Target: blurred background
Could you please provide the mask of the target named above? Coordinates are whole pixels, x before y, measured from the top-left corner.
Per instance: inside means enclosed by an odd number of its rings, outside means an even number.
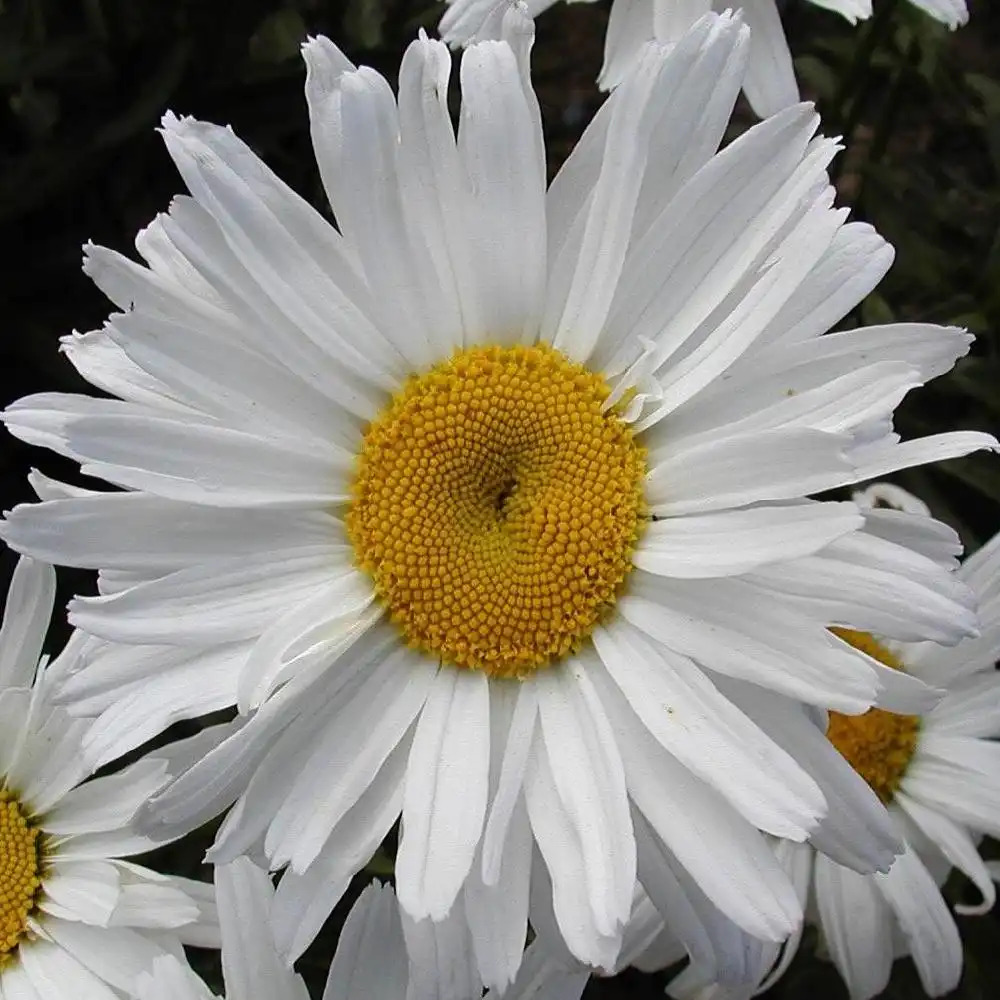
[[[155,130],[165,109],[230,125],[296,190],[326,212],[309,142],[299,45],[307,34],[327,33],[357,62],[374,66],[394,83],[401,53],[421,25],[433,34],[444,5],[428,0],[0,0],[0,406],[34,391],[89,391],[58,351],[59,336],[100,327],[110,306],[80,271],[81,245],[88,239],[131,254],[134,236],[182,187]],[[896,423],[904,438],[959,428],[1000,431],[1000,4],[970,0],[971,24],[953,34],[902,0],[875,0],[876,17],[857,27],[804,0],[779,0],[804,96],[818,104],[826,134],[844,135],[846,148],[833,167],[840,202],[879,230],[897,249],[895,266],[877,290],[842,325],[929,321],[965,326],[978,337],[971,353],[949,374],[907,398]],[[603,99],[596,88],[609,2],[558,5],[538,19],[533,71],[547,131],[550,174],[556,171]],[[896,477],[960,532],[970,551],[1000,529],[1000,461],[977,455]],[[993,915],[958,919],[967,948],[966,971],[956,997],[990,1000],[1000,994],[1000,921]],[[33,464],[59,478],[83,482],[69,464],[0,433],[0,510],[32,498],[24,476]],[[778,998],[847,997],[831,966],[817,959],[809,935],[792,969],[769,995]],[[587,998],[659,998],[668,976],[627,975],[589,985]],[[199,861],[214,832],[210,829],[149,859],[153,866],[210,879]],[[317,998],[348,902],[343,903],[300,965]],[[887,997],[906,998],[923,995],[909,961],[897,963]],[[60,601],[94,588],[86,574],[61,574]],[[216,956],[205,954],[194,961],[217,991],[221,986]],[[741,100],[727,140],[749,127],[755,119]],[[952,900],[973,899],[969,887],[956,878],[946,890]],[[0,559],[0,585],[5,589],[15,558],[5,551]],[[55,651],[68,633],[58,614],[49,640]],[[390,867],[379,859],[353,889]],[[191,723],[170,735],[193,732]]]

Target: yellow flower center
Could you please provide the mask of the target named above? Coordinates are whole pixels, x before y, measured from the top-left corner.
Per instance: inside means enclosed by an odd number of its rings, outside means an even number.
[[[0,789],[0,968],[7,962],[27,931],[28,919],[35,908],[41,883],[41,871],[38,840],[40,831],[28,822],[16,797],[7,789]]]
[[[827,736],[841,754],[884,803],[890,802],[899,786],[916,749],[920,720],[918,716],[897,714],[874,708],[861,715],[850,716],[829,712]],[[833,632],[856,648],[894,669],[903,669],[901,661],[868,633],[833,627]]]
[[[642,490],[646,454],[615,410],[602,407],[610,391],[604,380],[549,347],[469,348],[407,382],[367,429],[346,525],[359,563],[372,576],[376,590],[409,643],[449,663],[505,677],[521,677],[570,653],[612,606],[631,567],[631,558],[645,515]]]

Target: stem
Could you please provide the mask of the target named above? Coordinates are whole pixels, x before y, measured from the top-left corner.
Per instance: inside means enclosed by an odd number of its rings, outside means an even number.
[[[833,102],[844,139],[849,142],[860,120],[866,102],[870,73],[871,57],[888,32],[897,0],[884,0],[876,9],[859,42],[847,73],[842,76]],[[839,174],[839,162],[835,173]]]

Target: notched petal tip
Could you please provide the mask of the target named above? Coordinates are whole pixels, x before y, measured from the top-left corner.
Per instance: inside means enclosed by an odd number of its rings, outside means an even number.
[[[333,89],[342,75],[357,69],[355,65],[334,42],[325,36],[310,36],[301,46],[301,53],[306,65],[306,88],[308,94],[313,87],[323,90]]]

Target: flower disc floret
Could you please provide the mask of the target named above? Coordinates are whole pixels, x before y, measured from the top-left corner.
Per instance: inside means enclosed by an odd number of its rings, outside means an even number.
[[[861,715],[851,716],[830,711],[826,735],[851,766],[867,783],[883,803],[890,803],[899,787],[916,750],[921,720],[918,716],[891,713],[876,707]],[[893,669],[902,669],[902,663],[890,650],[868,633],[834,627],[833,632],[852,645]]]
[[[7,961],[27,932],[28,920],[36,905],[41,883],[41,863],[39,847],[39,829],[31,825],[24,813],[18,800],[9,790],[3,789],[0,793],[0,967]]]
[[[484,670],[494,676],[519,677],[562,658],[584,640],[613,604],[631,568],[632,555],[644,518],[645,453],[615,409],[605,406],[610,390],[604,379],[545,346],[466,348],[422,375],[412,377],[370,425],[364,437],[347,525],[359,564],[369,572],[392,617],[412,645],[457,666]]]

